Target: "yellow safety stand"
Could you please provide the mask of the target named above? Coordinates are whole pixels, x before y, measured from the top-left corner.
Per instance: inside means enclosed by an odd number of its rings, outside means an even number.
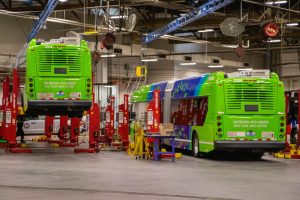
[[[299,147],[297,150],[297,146],[295,144],[291,144],[286,150],[278,152],[279,153],[273,153],[274,157],[281,158],[292,159],[290,158],[295,159],[300,159],[300,151]]]

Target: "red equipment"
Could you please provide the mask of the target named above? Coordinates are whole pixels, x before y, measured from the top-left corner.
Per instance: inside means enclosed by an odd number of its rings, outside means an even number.
[[[46,139],[51,139],[51,137],[53,133],[53,128],[54,116],[46,116],[45,119],[45,130],[44,128],[45,136],[48,138]]]
[[[129,95],[128,94],[124,94],[124,100],[123,104],[119,105],[118,123],[118,132],[121,138],[121,142],[123,143],[123,146],[125,150],[128,148],[129,142],[129,137],[128,139],[129,131],[129,116],[128,103],[128,99]]]
[[[114,133],[114,107],[115,97],[113,96],[112,95],[109,99],[109,100],[106,110],[106,118],[105,129],[105,133],[109,140],[110,142],[112,139],[112,137]]]
[[[270,38],[271,37],[275,37],[278,33],[279,32],[279,28],[278,28],[277,24],[270,22],[268,23],[266,23],[263,27],[263,33],[264,37]]]
[[[10,77],[6,76],[5,80],[3,82],[3,91],[2,106],[1,110],[3,115],[3,119],[1,123],[0,136],[0,138],[6,139],[7,143],[7,147],[11,153],[31,153],[32,151],[31,149],[19,148],[17,148],[18,146],[16,139],[16,135],[17,109],[18,108],[17,103],[17,98],[19,91],[19,86],[18,73],[16,69],[13,69],[13,80],[12,95],[10,95]],[[12,96],[12,99],[10,99],[10,96]]]
[[[64,116],[60,116],[60,127],[58,135],[59,139],[63,141],[67,140],[66,136],[68,131],[68,116],[66,115]]]
[[[73,117],[75,118],[71,118],[71,123],[70,138],[70,143],[73,143],[78,144],[78,137],[80,133],[80,123],[81,119],[79,118]]]
[[[288,119],[289,103],[289,95],[287,94],[285,94],[285,110],[286,114],[285,112],[286,124],[286,141],[285,146],[286,144],[286,150],[289,149],[290,143],[290,139],[291,127],[292,126],[288,125]]]
[[[298,127],[299,125],[298,130],[298,146],[297,146],[299,150],[300,144],[300,89],[298,92]]]
[[[147,132],[151,132],[156,133],[154,132],[159,132],[160,116],[160,91],[158,90],[154,90],[153,93],[153,99],[149,104],[147,107]]]
[[[97,103],[93,103],[91,108],[89,111],[89,148],[87,149],[78,149],[80,148],[74,149],[75,154],[76,153],[92,153],[99,152],[100,150],[99,146],[100,136],[100,109],[98,104]]]

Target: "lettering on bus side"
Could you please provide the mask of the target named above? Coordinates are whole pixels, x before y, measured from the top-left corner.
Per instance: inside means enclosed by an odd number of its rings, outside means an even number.
[[[233,126],[236,128],[267,128],[269,123],[270,123],[269,120],[233,120]]]

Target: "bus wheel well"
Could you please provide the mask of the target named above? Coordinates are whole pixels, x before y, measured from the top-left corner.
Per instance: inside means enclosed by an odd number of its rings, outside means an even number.
[[[192,141],[194,138],[196,134],[197,136],[197,131],[195,130],[193,130],[192,135]]]

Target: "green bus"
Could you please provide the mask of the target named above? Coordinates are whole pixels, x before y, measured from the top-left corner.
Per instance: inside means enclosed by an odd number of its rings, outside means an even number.
[[[285,145],[285,109],[284,86],[275,73],[271,73],[267,70],[255,70],[251,71],[244,71],[228,74],[221,72],[210,73],[195,77],[168,82],[156,83],[141,87],[133,93],[131,99],[133,110],[137,116],[145,115],[145,107],[153,97],[153,91],[159,88],[161,99],[162,123],[173,123],[174,129],[176,147],[179,148],[193,151],[194,156],[198,157],[202,153],[208,153],[218,151],[244,152],[253,157],[258,159],[262,156],[264,152],[272,152],[284,149]]]
[[[25,82],[24,109],[27,113],[37,115],[57,115],[82,116],[83,112],[84,111],[89,109],[92,103],[92,76],[91,53],[86,41],[80,39],[75,37],[65,37],[67,38],[54,39],[49,42],[41,42],[34,39],[30,41],[27,51],[27,64]]]

